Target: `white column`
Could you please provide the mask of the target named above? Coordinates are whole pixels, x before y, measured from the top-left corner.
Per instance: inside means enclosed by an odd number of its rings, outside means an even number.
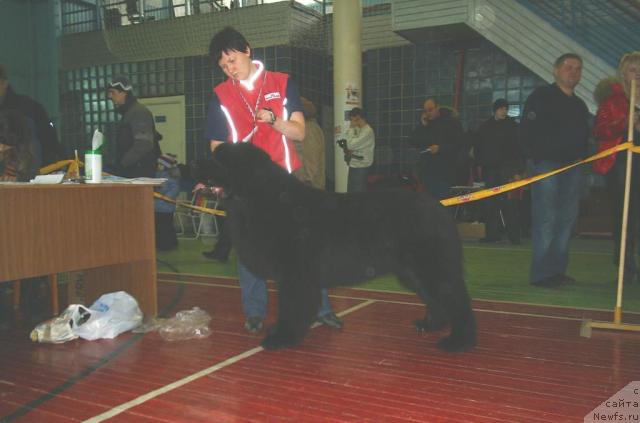
[[[362,7],[361,0],[340,0],[333,3],[333,72],[334,94],[334,110],[335,192],[346,192],[348,169],[343,157],[342,149],[335,145],[335,141],[343,137],[349,124],[347,112],[355,107],[362,107],[362,57],[361,48],[362,26]]]

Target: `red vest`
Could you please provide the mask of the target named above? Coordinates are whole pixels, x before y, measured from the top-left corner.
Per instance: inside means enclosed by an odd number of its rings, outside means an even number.
[[[284,120],[289,118],[288,113],[285,108],[288,75],[281,73],[266,71],[261,63],[255,62],[262,70],[255,79],[253,89],[249,89],[241,83],[230,78],[216,86],[214,90],[220,101],[222,109],[227,121],[230,142],[250,142],[268,153],[272,161],[286,169],[291,173],[301,166],[300,160],[291,141],[267,123],[255,122],[254,114],[257,109],[264,108],[270,108],[276,116]]]

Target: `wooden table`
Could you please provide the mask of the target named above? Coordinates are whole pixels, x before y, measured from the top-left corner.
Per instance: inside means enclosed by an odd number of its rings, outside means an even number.
[[[157,315],[156,263],[154,219],[152,186],[132,184],[80,184],[68,185],[0,184],[0,281],[14,280],[69,271],[84,270],[85,275],[87,307],[103,293],[123,290],[132,295],[138,302],[144,314]]]

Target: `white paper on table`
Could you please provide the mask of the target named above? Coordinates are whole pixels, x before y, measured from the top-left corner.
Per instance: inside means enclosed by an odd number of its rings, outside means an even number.
[[[62,182],[65,175],[61,173],[59,174],[36,175],[35,178],[30,180],[30,183],[39,184],[58,184]]]

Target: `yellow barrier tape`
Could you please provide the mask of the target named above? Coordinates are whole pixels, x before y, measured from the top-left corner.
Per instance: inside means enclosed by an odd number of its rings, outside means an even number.
[[[635,146],[629,141],[598,153],[590,157],[558,169],[545,173],[526,178],[506,184],[441,200],[441,204],[447,207],[449,206],[462,204],[479,200],[497,195],[529,185],[539,180],[558,174],[574,167],[600,159],[612,154],[629,149],[635,153],[640,153],[640,146]],[[197,206],[184,202],[176,201],[170,198],[154,192],[154,197],[178,206],[198,211],[202,213],[210,214],[220,216],[227,216],[225,211]],[[76,165],[76,160],[63,160],[40,169],[40,174],[47,174],[67,166],[71,168]]]
[[[507,192],[533,183],[539,180],[558,174],[574,167],[600,159],[617,152],[629,149],[634,152],[640,152],[640,147],[634,147],[632,142],[625,142],[596,154],[588,158],[549,172],[537,175],[503,185],[474,192],[454,197],[441,200],[441,204],[448,206],[457,205],[479,200]]]
[[[66,174],[72,174],[79,175],[79,166],[83,166],[83,163],[74,159],[70,159],[68,160],[64,160],[42,167],[39,172],[41,174],[48,174],[59,170],[68,167]],[[216,209],[212,209],[193,205],[189,203],[179,202],[155,192],[153,193],[155,197],[164,201],[175,204],[178,206],[198,211],[203,213],[221,216],[226,216],[226,212]],[[108,175],[108,173],[104,172],[103,173]]]
[[[46,166],[41,168],[39,172],[42,175],[51,173],[61,169],[65,167],[69,166],[73,163],[75,163],[75,160],[71,159],[67,160],[63,160]]]
[[[156,192],[154,192],[154,197],[170,203],[176,204],[178,206],[186,208],[195,210],[203,213],[221,216],[226,216],[226,212],[216,209],[212,209],[193,205],[189,203],[177,201]]]

